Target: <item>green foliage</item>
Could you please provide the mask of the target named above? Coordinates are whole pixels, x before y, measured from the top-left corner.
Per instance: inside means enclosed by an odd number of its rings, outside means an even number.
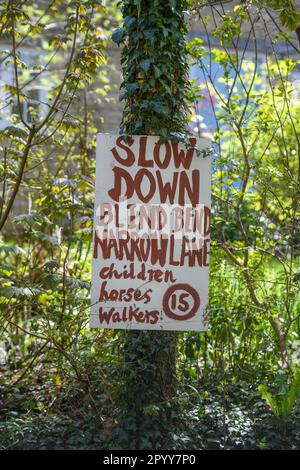
[[[199,96],[205,90],[210,97],[217,124],[217,130],[214,135],[216,152],[212,182],[214,212],[212,222],[213,249],[211,261],[220,270],[223,258],[229,260],[233,270],[232,279],[239,280],[241,292],[247,297],[239,305],[240,297],[231,308],[232,313],[237,308],[239,319],[235,330],[233,318],[218,320],[221,326],[216,328],[212,336],[221,329],[241,359],[242,351],[246,351],[249,359],[249,347],[243,342],[248,328],[253,331],[252,351],[260,358],[259,344],[263,344],[261,332],[273,333],[283,368],[287,371],[289,367],[289,343],[299,335],[298,313],[299,309],[299,289],[297,273],[299,268],[299,176],[299,152],[298,129],[300,107],[298,83],[293,81],[292,74],[297,64],[297,59],[290,57],[281,59],[268,56],[263,64],[247,59],[244,52],[237,49],[227,50],[228,44],[239,38],[253,16],[260,18],[261,10],[255,7],[249,12],[245,5],[236,7],[221,18],[211,33],[225,45],[224,49],[210,48],[205,49],[200,40],[192,40],[188,46],[193,61],[199,65],[205,78],[200,87],[194,86],[194,93]],[[215,277],[215,282],[211,289],[211,300],[222,295]],[[218,81],[212,74],[209,60],[214,62],[220,71]],[[257,39],[250,22],[250,37]],[[224,287],[224,280],[221,274],[220,285]],[[230,297],[237,300],[237,292]]]
[[[261,395],[271,409],[275,416],[279,417],[284,421],[291,419],[291,416],[296,404],[297,400],[300,396],[300,370],[298,369],[293,373],[290,384],[286,384],[286,377],[282,378],[285,382],[281,384],[281,389],[275,394],[271,393],[270,388],[266,385],[261,384],[258,388]]]
[[[300,23],[300,12],[298,8],[297,4],[295,0],[267,0],[264,5],[273,9],[278,12],[280,21],[282,25],[288,28],[293,31],[295,30]]]
[[[213,163],[213,203],[209,330],[205,333],[182,333],[177,338],[177,370],[172,369],[177,336],[88,329],[95,136],[102,123],[98,105],[110,103],[108,69],[105,56],[106,36],[120,21],[120,12],[113,3],[104,11],[100,1],[55,1],[43,6],[26,2],[2,2],[0,6],[0,31],[10,46],[0,51],[1,68],[14,74],[1,91],[0,105],[7,122],[0,131],[0,221],[3,225],[0,243],[0,448],[112,449],[117,448],[174,449],[299,448],[300,436],[299,395],[299,364],[300,312],[299,283],[299,132],[300,112],[299,87],[292,77],[298,66],[298,57],[276,57],[276,45],[288,40],[286,34],[265,30],[273,49],[262,65],[255,56],[235,47],[246,30],[255,48],[256,38],[251,18],[259,20],[267,7],[280,15],[280,23],[294,31],[299,21],[295,2],[244,2],[223,14],[202,18],[205,26],[212,24],[214,40],[221,46],[209,48],[210,41],[197,38],[186,44],[183,11],[189,3],[194,10],[206,2],[124,0],[123,4],[124,24],[111,35],[116,44],[122,45],[123,82],[121,96],[125,106],[121,132],[185,138],[189,104],[213,103],[217,125]],[[192,64],[198,64],[204,76],[201,83],[187,83],[188,53]],[[38,64],[28,63],[21,46],[40,50]],[[163,383],[160,376],[175,377],[179,387],[175,396],[172,382]],[[43,99],[34,92],[40,86],[44,91]],[[272,413],[280,417],[285,427],[279,426]],[[218,75],[212,75],[211,63],[218,67]]]
[[[124,25],[113,33],[112,38],[118,45],[123,44],[121,59],[123,71],[120,99],[124,101],[123,117],[120,132],[126,134],[135,134],[160,135],[163,139],[174,138],[185,140],[187,133],[187,96],[189,89],[187,55],[184,36],[187,30],[184,18],[185,1],[147,1],[125,0],[122,5]],[[174,398],[176,377],[175,365],[176,335],[171,333],[134,332],[125,334],[123,349],[124,358],[123,375],[123,387],[119,395],[122,419],[121,426],[116,432],[122,446],[140,448],[160,448],[159,441],[163,439],[175,418],[170,401]]]
[[[122,53],[123,79],[121,90],[120,99],[124,101],[125,106],[121,128],[121,133],[130,134],[158,134],[164,138],[177,136],[182,139],[187,130],[187,94],[189,89],[187,80],[188,66],[186,55],[184,36],[187,30],[184,20],[183,12],[186,7],[186,1],[176,1],[168,0],[163,2],[158,0],[150,1],[124,1],[122,9],[124,20],[123,27],[118,29],[113,33],[112,38],[118,45],[123,45]]]

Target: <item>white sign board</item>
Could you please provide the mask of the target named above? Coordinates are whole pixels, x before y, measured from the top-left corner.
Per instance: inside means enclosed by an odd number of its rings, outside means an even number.
[[[210,212],[210,194],[211,162],[206,150],[210,147],[210,140],[191,137],[187,145],[170,142],[161,143],[158,136],[131,136],[126,138],[118,135],[101,134],[97,135],[96,186],[93,239],[93,256],[90,327],[123,329],[200,331],[206,329],[209,272]]]

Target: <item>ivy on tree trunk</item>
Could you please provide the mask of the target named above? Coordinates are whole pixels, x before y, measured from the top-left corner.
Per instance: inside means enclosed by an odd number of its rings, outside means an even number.
[[[125,104],[120,132],[127,135],[159,135],[163,139],[173,139],[184,140],[187,134],[187,94],[189,90],[187,57],[185,44],[186,26],[184,18],[184,11],[188,2],[181,0],[124,0],[122,6],[124,22],[123,27],[116,30],[113,34],[113,41],[123,45],[121,60],[123,69],[123,79],[120,98]],[[121,399],[123,415],[124,445],[130,445],[136,448],[146,448],[158,443],[158,435],[168,430],[173,414],[171,403],[176,394],[176,358],[178,334],[174,332],[146,331],[125,332],[123,347],[124,351],[124,380]]]

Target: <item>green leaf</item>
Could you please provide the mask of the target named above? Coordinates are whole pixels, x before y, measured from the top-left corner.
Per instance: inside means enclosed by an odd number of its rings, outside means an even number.
[[[154,103],[153,109],[156,113],[161,114],[168,114],[169,112],[169,108],[162,103],[158,102]]]
[[[117,28],[113,33],[111,37],[113,41],[114,42],[118,45],[120,45],[122,43],[125,33],[125,32],[124,28]]]
[[[139,65],[140,65],[141,69],[145,71],[146,72],[148,71],[151,65],[152,61],[150,59],[146,59],[142,61],[141,61]]]
[[[3,131],[3,133],[7,136],[18,137],[25,138],[27,137],[27,133],[23,128],[12,125],[11,126],[7,126]]]
[[[54,260],[51,260],[44,263],[43,267],[46,271],[50,271],[52,272],[58,269],[59,268],[59,264],[58,261]]]
[[[124,99],[133,95],[139,88],[139,84],[137,83],[128,83],[126,86],[125,90],[120,94],[120,101]]]
[[[15,216],[13,220],[17,223],[22,223],[24,222],[30,226],[31,226],[35,223],[37,223],[39,225],[40,225],[45,221],[49,222],[48,221],[46,218],[40,215],[36,214],[20,214],[22,215]]]
[[[124,26],[125,24],[126,28],[128,28],[132,27],[136,22],[136,18],[131,16],[126,16],[124,19]]]

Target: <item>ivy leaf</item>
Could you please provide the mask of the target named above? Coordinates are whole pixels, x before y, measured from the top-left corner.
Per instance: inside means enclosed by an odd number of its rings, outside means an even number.
[[[146,72],[148,71],[151,65],[152,61],[150,59],[146,59],[142,61],[141,60],[140,65],[141,69],[145,71]]]
[[[115,30],[111,37],[113,41],[114,42],[119,46],[123,40],[125,33],[125,32],[124,28],[119,28]]]
[[[162,103],[160,102],[156,102],[153,107],[154,111],[159,114],[168,114],[169,112],[169,108]]]
[[[136,18],[131,16],[126,16],[124,19],[124,23],[126,27],[126,28],[130,28],[132,26],[136,23]]]
[[[126,88],[128,96],[130,96],[136,91],[139,89],[139,84],[137,83],[130,83],[128,84],[127,84]]]
[[[120,101],[121,101],[126,98],[132,96],[139,88],[139,84],[137,83],[127,83],[126,86],[125,90],[120,94]]]

